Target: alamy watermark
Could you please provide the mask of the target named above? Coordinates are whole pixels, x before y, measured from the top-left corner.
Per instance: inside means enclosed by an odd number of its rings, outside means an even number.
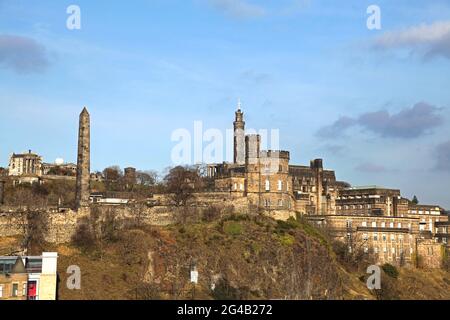
[[[381,25],[381,10],[379,6],[377,5],[370,5],[367,9],[367,14],[371,15],[367,18],[367,22],[366,24],[368,29],[371,30],[381,30],[382,26]]]
[[[367,280],[366,284],[368,289],[371,290],[380,290],[381,288],[381,268],[376,265],[372,265],[367,268],[367,274],[371,274],[370,275]]]
[[[67,8],[66,12],[69,16],[66,21],[66,25],[67,29],[72,30],[80,30],[81,28],[81,10],[79,6],[77,5],[71,5]]]
[[[171,135],[171,142],[176,143],[173,147],[171,153],[171,160],[174,165],[207,164],[221,163],[225,161],[232,162],[234,158],[234,147],[235,133],[233,129],[228,129],[224,131],[216,128],[210,128],[205,130],[204,125],[202,121],[195,121],[193,125],[193,130],[182,128],[174,130]],[[280,133],[278,129],[262,129],[258,130],[252,129],[246,129],[245,134],[254,136],[259,134],[260,138],[260,143],[259,150],[279,150],[280,142]],[[245,138],[240,144],[245,145]],[[243,137],[245,132],[242,132]]]
[[[70,275],[67,280],[66,284],[68,289],[71,290],[80,290],[81,288],[81,270],[79,266],[75,265],[70,265],[67,269],[66,273]]]

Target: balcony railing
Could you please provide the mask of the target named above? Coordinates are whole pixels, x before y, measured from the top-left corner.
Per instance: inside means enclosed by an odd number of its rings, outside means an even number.
[[[366,227],[358,226],[357,229],[357,231],[373,232],[384,232],[389,233],[387,232],[396,233],[409,233],[411,229],[407,228],[397,228],[379,227]]]
[[[438,221],[440,222],[435,222],[435,227],[443,227],[450,226],[450,221]]]

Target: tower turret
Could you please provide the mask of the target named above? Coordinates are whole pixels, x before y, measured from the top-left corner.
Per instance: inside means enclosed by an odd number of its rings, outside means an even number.
[[[244,115],[241,109],[241,103],[239,99],[238,105],[238,109],[235,114],[234,129],[234,164],[242,165],[245,164],[245,128]]]

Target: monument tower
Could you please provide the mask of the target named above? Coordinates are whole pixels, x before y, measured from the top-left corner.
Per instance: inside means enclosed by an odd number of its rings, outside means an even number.
[[[77,168],[76,191],[76,207],[77,209],[89,206],[90,188],[90,116],[86,108],[84,108],[80,115],[79,120],[78,154],[77,157]]]
[[[238,105],[238,109],[235,114],[236,118],[234,124],[234,164],[242,165],[245,164],[245,128],[244,115],[241,109],[241,103],[239,99]]]

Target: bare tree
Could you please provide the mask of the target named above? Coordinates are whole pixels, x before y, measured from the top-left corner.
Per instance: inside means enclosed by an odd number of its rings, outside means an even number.
[[[185,167],[179,166],[171,169],[164,179],[166,186],[166,190],[175,206],[181,210],[183,223],[185,223],[189,212],[188,203],[193,197],[195,191],[199,189],[201,185],[201,181],[197,167]]]
[[[47,201],[46,197],[42,191],[30,186],[21,186],[14,189],[12,193],[8,198],[8,205],[14,206],[17,209],[9,215],[9,223],[15,225],[15,227],[19,229],[21,237],[21,244],[22,250],[33,253],[39,251],[45,242],[45,236],[48,231],[48,214],[46,210],[47,205]]]
[[[154,171],[137,171],[136,176],[137,180],[137,184],[142,186],[146,186],[148,187],[153,186],[157,183],[158,177],[158,173]]]

